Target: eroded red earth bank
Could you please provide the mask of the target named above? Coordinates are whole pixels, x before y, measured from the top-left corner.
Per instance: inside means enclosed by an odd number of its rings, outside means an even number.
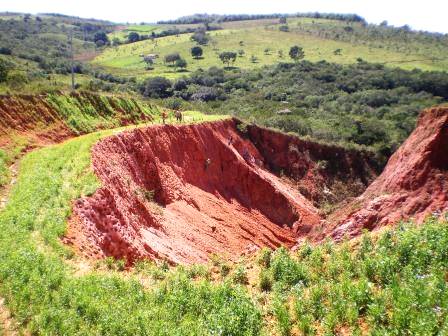
[[[94,195],[76,201],[66,240],[87,256],[95,258],[107,256],[124,257],[131,262],[141,258],[164,259],[174,263],[206,262],[214,252],[233,259],[264,246],[275,247],[282,245],[292,247],[305,238],[319,240],[328,235],[338,238],[348,235],[357,235],[364,227],[370,229],[412,216],[422,219],[426,214],[447,208],[447,127],[448,109],[433,109],[422,114],[417,128],[400,150],[396,152],[381,175],[365,190],[378,173],[378,167],[368,154],[314,143],[254,126],[242,130],[237,120],[180,126],[156,126],[125,132],[102,140],[94,146],[92,153],[93,168],[103,185]],[[326,218],[321,208],[329,202],[341,208]],[[347,205],[347,198],[362,194]]]

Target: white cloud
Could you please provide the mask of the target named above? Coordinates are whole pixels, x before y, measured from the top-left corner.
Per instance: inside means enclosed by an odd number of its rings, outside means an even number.
[[[400,26],[407,24],[416,29],[448,33],[448,21],[445,13],[448,8],[447,2],[440,0],[414,1],[394,0],[294,0],[174,0],[169,1],[157,0],[140,1],[136,0],[119,1],[89,0],[63,1],[57,0],[8,0],[9,3],[0,4],[0,11],[14,11],[35,13],[42,12],[53,12],[84,17],[92,17],[111,20],[118,22],[152,22],[163,19],[171,19],[195,13],[272,13],[276,12],[287,13],[312,11],[346,13],[355,13],[364,17],[370,22],[378,23],[386,19],[392,25]]]

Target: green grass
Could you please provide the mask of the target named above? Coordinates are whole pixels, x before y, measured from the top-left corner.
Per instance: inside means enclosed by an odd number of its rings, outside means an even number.
[[[350,335],[360,335],[362,330],[367,331],[369,335],[423,335],[446,334],[448,330],[448,288],[446,279],[448,264],[448,226],[446,220],[439,222],[435,219],[428,219],[421,228],[411,224],[403,224],[394,230],[389,230],[374,238],[369,234],[365,234],[356,248],[352,249],[348,243],[337,246],[330,242],[314,247],[305,244],[297,253],[292,254],[281,248],[274,253],[267,271],[274,280],[272,296],[273,310],[281,334],[287,335],[292,328],[306,335],[315,334],[335,335],[343,329]]]
[[[131,99],[116,97],[110,97],[85,93],[81,93],[75,96],[71,95],[50,94],[46,97],[46,101],[53,107],[71,129],[77,134],[93,132],[94,130],[112,128],[122,125],[123,120],[132,120],[135,124],[144,121],[143,117],[150,118],[155,118],[159,113],[157,107],[147,104],[141,103]]]
[[[241,49],[245,51],[245,55],[237,59],[234,66],[244,69],[254,68],[289,60],[288,52],[290,47],[297,44],[303,47],[305,51],[305,60],[316,61],[324,60],[341,64],[355,63],[360,57],[366,61],[382,63],[407,69],[419,68],[425,70],[446,70],[448,66],[446,61],[436,61],[428,59],[429,50],[423,55],[421,49],[429,49],[438,47],[433,43],[428,45],[421,43],[414,43],[413,48],[403,49],[405,47],[384,47],[380,44],[355,42],[317,36],[311,29],[309,34],[306,25],[314,25],[312,19],[295,19],[290,22],[291,32],[280,32],[277,24],[251,22],[251,25],[239,23],[227,24],[233,29],[226,29],[209,33],[214,42],[204,47],[203,59],[196,60],[191,57],[190,50],[195,44],[190,38],[191,34],[183,34],[179,36],[170,36],[157,39],[157,44],[149,40],[107,49],[93,60],[93,64],[105,67],[109,71],[123,75],[130,75],[140,77],[157,76],[161,75],[173,79],[188,73],[182,72],[175,72],[173,68],[163,64],[163,57],[168,53],[179,52],[188,62],[187,71],[192,72],[200,68],[208,68],[212,66],[224,66],[217,55],[223,51],[237,51]],[[153,70],[145,70],[145,64],[140,54],[158,53],[160,57],[156,62]],[[330,20],[317,20],[329,31],[335,24],[340,28],[343,23]],[[341,55],[334,55],[335,49],[341,49]],[[259,60],[253,64],[251,58],[252,54]],[[281,49],[284,55],[281,59],[278,54]],[[399,43],[394,40],[391,45],[395,46]],[[244,45],[240,47],[240,41],[244,41]],[[265,53],[266,48],[270,49],[269,53]]]
[[[4,186],[8,181],[9,179],[9,172],[8,165],[10,160],[6,152],[5,151],[0,149],[0,187]]]
[[[113,32],[108,34],[109,39],[111,40],[115,38],[117,38],[122,41],[126,40],[129,33],[134,32],[147,35],[151,33],[152,32],[157,32],[161,31],[160,27],[156,25],[148,25],[144,24],[146,25],[127,25],[122,28],[124,29],[119,29]]]

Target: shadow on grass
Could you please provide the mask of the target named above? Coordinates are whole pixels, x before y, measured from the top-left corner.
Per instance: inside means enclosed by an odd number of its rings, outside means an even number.
[[[223,68],[225,70],[230,70],[228,71],[233,70],[238,70],[239,68],[240,67],[232,66],[228,66]]]

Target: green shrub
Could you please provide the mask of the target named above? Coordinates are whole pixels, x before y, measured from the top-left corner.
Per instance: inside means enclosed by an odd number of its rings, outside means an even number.
[[[270,266],[272,254],[272,250],[266,247],[265,247],[260,250],[257,261],[260,266],[267,268],[271,267]]]
[[[259,287],[261,291],[267,292],[271,291],[273,283],[272,276],[268,270],[262,269],[259,275]]]
[[[232,277],[233,282],[237,284],[243,284],[243,285],[248,283],[248,279],[247,272],[245,266],[244,266],[240,264],[240,265],[237,266],[234,271]]]
[[[274,253],[271,262],[271,269],[274,281],[280,282],[286,285],[291,286],[301,283],[306,284],[309,277],[308,270],[304,264],[297,261],[292,258],[290,254],[285,248],[281,247]]]

